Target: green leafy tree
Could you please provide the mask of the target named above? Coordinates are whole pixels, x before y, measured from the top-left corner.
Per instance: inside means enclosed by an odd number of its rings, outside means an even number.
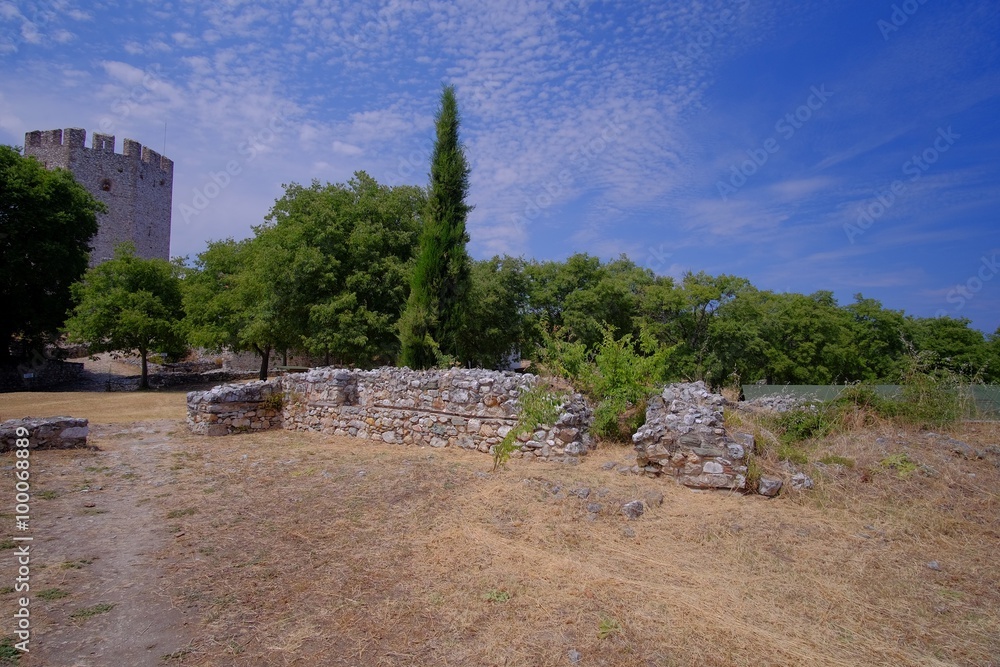
[[[237,242],[231,239],[210,243],[208,249],[198,256],[194,268],[184,281],[185,326],[191,343],[213,349],[249,350],[259,354],[261,361],[259,378],[266,381],[269,371],[269,362],[272,351],[294,346],[301,341],[305,326],[306,310],[297,278],[308,261],[295,256],[294,248],[287,247],[274,235],[258,231],[257,237]]]
[[[214,349],[253,350],[261,357],[260,377],[266,380],[272,350],[303,349],[339,362],[366,367],[391,360],[399,353],[395,326],[407,295],[411,267],[425,195],[421,187],[384,187],[362,171],[346,184],[285,185],[285,195],[276,202],[263,225],[256,227],[254,238],[239,242],[230,240],[214,243],[197,258],[196,269],[186,282],[185,306],[193,343]]]
[[[668,279],[658,279],[644,290],[640,302],[642,327],[661,344],[670,347],[676,346],[671,362],[671,378],[712,379],[720,374],[720,361],[715,353],[711,332],[728,305],[752,287],[746,279],[729,275],[711,276],[703,272],[696,273],[688,272],[683,276],[679,285]]]
[[[446,86],[443,92],[436,122],[436,139],[432,160],[426,217],[420,239],[419,252],[411,280],[411,290],[404,313],[399,322],[399,330],[402,347],[401,360],[404,365],[416,368],[429,368],[442,357],[462,359],[467,354],[459,347],[462,337],[461,331],[468,319],[467,305],[471,271],[466,246],[469,239],[466,229],[466,219],[471,207],[466,204],[469,170],[458,133],[460,121],[453,86]]]
[[[855,379],[868,382],[879,382],[894,383],[900,380],[903,369],[903,360],[907,352],[904,340],[905,317],[902,311],[886,310],[878,300],[865,298],[860,293],[855,295],[855,302],[845,307],[852,323],[852,330],[858,365],[855,375]]]
[[[21,347],[18,356],[27,356],[30,351],[41,349],[46,341],[56,337],[72,304],[71,285],[79,280],[87,269],[89,242],[99,229],[96,214],[106,208],[76,182],[71,173],[63,169],[47,170],[34,158],[21,156],[17,150],[8,146],[0,146],[0,298],[4,311],[0,321],[0,366],[9,365],[11,346]]]
[[[611,326],[623,334],[638,335],[640,327],[640,305],[643,291],[656,280],[651,271],[639,267],[624,255],[603,265],[599,258],[584,254],[574,254],[564,262],[532,262],[525,267],[529,290],[528,326],[536,343],[540,343],[542,336],[559,339],[593,348],[603,340],[602,327]],[[546,331],[539,330],[544,323]]]
[[[322,185],[314,181],[309,188],[294,184],[286,187],[286,195],[277,201],[268,218],[270,225],[265,233],[283,240],[284,245],[302,260],[303,272],[295,278],[302,282],[302,296],[307,301],[303,345],[313,354],[323,354],[337,361],[365,367],[394,360],[400,352],[396,326],[408,294],[410,274],[419,231],[420,213],[427,203],[424,189],[410,186],[391,187],[380,185],[364,172],[357,172],[348,184]]]
[[[981,331],[971,328],[968,318],[937,317],[933,318],[919,318],[908,316],[903,327],[904,337],[926,361],[926,370],[931,373],[951,373],[970,378],[981,379],[984,374],[988,374],[990,357],[987,339]]]
[[[522,352],[525,329],[525,316],[528,298],[526,277],[524,273],[525,260],[508,256],[498,257],[487,260],[474,262],[472,268],[467,325],[462,329],[460,345],[466,352],[468,361],[474,366],[489,368],[500,368],[512,354]]]
[[[147,355],[152,351],[176,351],[183,348],[184,340],[181,324],[183,316],[183,301],[180,281],[172,264],[162,259],[142,259],[135,256],[134,245],[122,244],[116,250],[113,258],[89,270],[81,281],[72,286],[72,294],[77,304],[65,326],[71,340],[87,343],[91,351],[116,351],[139,354],[141,359],[141,389],[148,389]]]
[[[1000,383],[1000,326],[994,332],[987,337],[987,369],[984,375],[984,382],[992,384]]]

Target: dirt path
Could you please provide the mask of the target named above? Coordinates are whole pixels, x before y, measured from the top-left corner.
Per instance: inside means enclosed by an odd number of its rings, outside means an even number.
[[[180,426],[174,421],[166,421],[130,426],[97,426],[90,441],[102,450],[93,452],[39,452],[34,458],[33,475],[38,487],[33,520],[32,587],[34,632],[30,652],[19,664],[29,666],[91,667],[163,665],[168,656],[181,656],[191,639],[186,612],[172,604],[167,552],[174,539],[157,507],[156,494],[168,492],[166,467],[171,449],[166,432]]]

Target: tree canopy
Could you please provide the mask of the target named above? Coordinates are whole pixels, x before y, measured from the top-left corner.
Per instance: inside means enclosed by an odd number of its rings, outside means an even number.
[[[267,378],[269,352],[288,348],[301,349],[339,363],[365,367],[393,361],[400,350],[395,326],[407,296],[410,272],[425,195],[422,189],[410,186],[384,187],[362,171],[346,184],[285,185],[285,195],[277,200],[265,223],[255,228],[255,237],[239,242],[229,240],[212,243],[197,259],[185,291],[185,309],[193,343],[215,349],[254,350],[262,357],[260,378]]]
[[[17,356],[27,356],[30,350],[38,349],[57,336],[72,305],[70,286],[84,274],[88,264],[89,242],[98,230],[97,213],[105,210],[105,206],[93,198],[86,189],[75,181],[71,173],[63,169],[47,170],[34,158],[21,156],[13,147],[0,146],[0,301],[3,305],[3,315],[0,319],[0,366],[9,364],[11,347],[18,348]]]
[[[181,284],[174,265],[162,259],[143,259],[136,256],[132,244],[122,244],[116,250],[113,258],[87,271],[82,281],[73,285],[72,292],[76,305],[65,326],[70,340],[87,343],[91,352],[104,351],[137,352],[141,359],[141,389],[148,388],[147,356],[150,351],[179,352],[184,348],[184,338],[181,323],[183,316]]]

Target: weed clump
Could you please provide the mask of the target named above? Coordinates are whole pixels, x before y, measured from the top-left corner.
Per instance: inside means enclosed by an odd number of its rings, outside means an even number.
[[[538,385],[522,393],[518,399],[521,410],[517,424],[506,434],[501,442],[493,447],[494,472],[503,467],[509,459],[512,453],[519,448],[518,437],[523,434],[532,432],[536,427],[553,425],[559,416],[559,410],[563,403],[565,398],[563,394],[551,391],[542,385]]]

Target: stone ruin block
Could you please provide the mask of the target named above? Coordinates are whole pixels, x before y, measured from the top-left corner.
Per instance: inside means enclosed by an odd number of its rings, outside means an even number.
[[[89,423],[87,419],[62,416],[57,417],[12,419],[0,424],[0,453],[16,450],[18,439],[28,438],[30,450],[41,449],[59,449],[86,448],[89,431]]]
[[[729,436],[725,428],[722,415],[725,399],[720,395],[711,393],[702,381],[692,383],[680,383],[667,386],[660,395],[653,397],[648,404],[645,423],[633,436],[634,447],[637,453],[637,463],[641,470],[653,476],[665,475],[688,487],[740,490],[746,489],[746,449],[744,444]]]

